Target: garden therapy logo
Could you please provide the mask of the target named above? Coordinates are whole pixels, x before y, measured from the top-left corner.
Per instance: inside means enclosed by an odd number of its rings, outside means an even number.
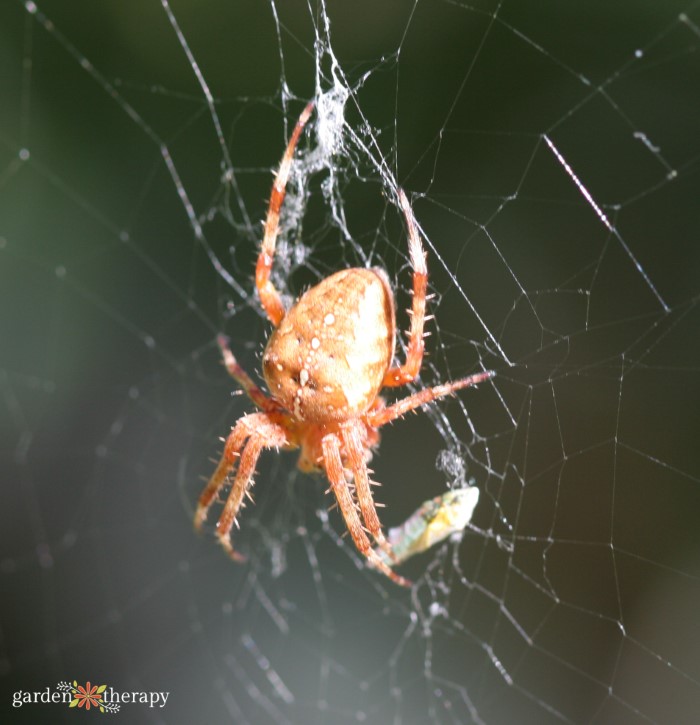
[[[17,691],[13,693],[12,706],[17,708],[33,704],[67,704],[69,708],[88,710],[95,710],[101,713],[117,713],[124,704],[146,705],[150,708],[165,706],[169,697],[170,692],[140,691],[120,691],[111,686],[105,684],[99,685],[93,684],[88,680],[83,686],[73,679],[72,684],[66,681],[62,681],[57,684],[56,688],[46,687],[42,690],[32,691]]]
[[[68,682],[60,682],[57,686],[58,691],[68,692],[73,696],[68,707],[83,707],[87,710],[94,708],[98,708],[101,713],[113,713],[119,711],[121,705],[111,702],[105,702],[103,699],[103,694],[107,688],[107,685],[94,686],[88,681],[84,687],[77,684],[77,681],[74,680],[71,686]]]

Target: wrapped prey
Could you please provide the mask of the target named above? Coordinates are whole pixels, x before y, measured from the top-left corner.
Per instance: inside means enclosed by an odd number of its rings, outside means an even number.
[[[462,531],[470,522],[479,497],[479,489],[472,486],[451,490],[425,502],[402,524],[387,531],[387,539],[393,551],[394,558],[377,547],[376,552],[387,565],[395,566],[443,541],[451,535]]]

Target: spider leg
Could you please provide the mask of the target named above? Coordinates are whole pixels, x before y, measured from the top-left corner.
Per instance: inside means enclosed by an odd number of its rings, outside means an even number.
[[[403,385],[415,379],[421,368],[424,350],[424,329],[426,305],[427,283],[427,271],[426,256],[423,249],[411,207],[403,190],[398,190],[400,203],[407,223],[409,242],[409,253],[413,270],[413,289],[412,308],[410,312],[411,321],[407,351],[406,361],[403,365],[389,368],[386,373],[383,382],[383,387],[394,387]]]
[[[422,390],[399,401],[390,406],[371,411],[366,414],[367,423],[371,426],[377,428],[402,416],[412,410],[442,397],[453,394],[458,390],[476,384],[493,377],[494,373],[490,371],[486,371],[461,379]]]
[[[327,475],[349,532],[357,549],[373,566],[381,571],[394,582],[403,586],[410,586],[411,582],[396,574],[380,557],[373,549],[363,527],[345,478],[340,450],[340,443],[335,433],[328,433],[322,440],[323,458]]]
[[[233,485],[217,525],[217,536],[222,546],[233,559],[244,562],[245,557],[234,550],[230,538],[230,532],[252,478],[258,458],[264,447],[281,447],[287,445],[288,441],[283,427],[271,420],[264,412],[245,416],[238,422],[227,439],[222,457],[215,471],[200,497],[194,520],[195,528],[199,530],[206,517],[208,509],[221,488],[225,485],[229,475],[239,457],[240,461]]]
[[[390,557],[394,557],[391,547],[384,536],[373,499],[366,462],[364,456],[359,426],[354,425],[342,430],[341,434],[348,464],[353,474],[354,485],[365,526],[376,542]]]
[[[196,530],[200,530],[207,516],[208,510],[221,488],[225,485],[229,474],[235,465],[236,460],[239,456],[239,452],[248,437],[250,432],[244,422],[245,418],[239,421],[227,438],[222,455],[217,467],[200,496],[194,518],[194,525]]]
[[[221,545],[231,558],[238,561],[245,561],[245,557],[234,550],[230,533],[240,509],[245,495],[251,482],[257,461],[263,448],[266,447],[266,441],[262,434],[256,432],[251,435],[242,452],[239,465],[234,482],[221,515],[217,523],[217,530],[216,535]]]
[[[264,227],[264,235],[261,250],[257,261],[256,272],[256,283],[261,303],[268,317],[274,326],[278,326],[285,314],[285,310],[279,294],[269,279],[275,251],[276,238],[279,231],[279,218],[286,191],[286,187],[292,164],[294,151],[304,127],[312,112],[314,104],[310,102],[302,112],[295,126],[274,181],[269,202],[268,211]]]
[[[222,335],[217,335],[217,343],[221,351],[225,366],[230,376],[234,378],[254,404],[263,411],[270,412],[277,410],[276,404],[269,398],[265,394],[253,381],[243,368],[239,364],[230,349],[228,337]]]

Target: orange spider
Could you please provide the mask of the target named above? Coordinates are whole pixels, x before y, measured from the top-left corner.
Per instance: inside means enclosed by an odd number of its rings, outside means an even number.
[[[406,586],[411,583],[395,573],[375,551],[369,537],[393,558],[374,505],[367,465],[380,440],[378,428],[418,407],[492,376],[489,371],[420,391],[387,407],[378,392],[384,387],[397,387],[413,381],[419,373],[423,359],[427,276],[426,260],[410,205],[402,189],[398,193],[408,230],[410,259],[413,270],[413,292],[410,334],[405,365],[392,366],[396,333],[394,298],[387,275],[382,269],[351,268],[334,273],[303,294],[288,311],[270,279],[281,208],[297,142],[314,108],[310,102],[297,121],[273,185],[256,272],[256,285],[263,308],[275,328],[263,354],[263,373],[270,394],[269,398],[237,363],[224,336],[217,338],[227,370],[261,411],[241,417],[227,438],[221,460],[200,497],[194,521],[198,530],[206,518],[208,509],[239,461],[233,484],[217,525],[217,538],[234,560],[243,561],[244,557],[233,548],[230,533],[251,482],[259,455],[264,448],[301,449],[298,465],[302,471],[325,470],[346,525],[358,550],[371,564],[399,584]]]

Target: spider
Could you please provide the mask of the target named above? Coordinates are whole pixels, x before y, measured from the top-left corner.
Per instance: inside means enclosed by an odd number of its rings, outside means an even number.
[[[384,387],[397,387],[413,381],[420,372],[423,357],[427,278],[426,258],[407,195],[399,188],[398,197],[407,225],[410,260],[413,271],[413,291],[410,330],[405,364],[392,365],[396,338],[395,303],[389,280],[382,268],[350,268],[336,272],[305,292],[287,311],[270,278],[282,206],[295,148],[314,107],[313,101],[306,106],[296,124],[274,180],[255,277],[261,305],[274,328],[263,354],[263,373],[269,392],[267,396],[238,364],[223,334],[218,339],[225,367],[260,411],[243,416],[232,428],[218,466],[202,492],[193,522],[199,530],[214,499],[236,469],[232,485],[217,525],[217,538],[232,559],[243,562],[246,558],[234,549],[230,534],[251,483],[260,454],[264,448],[301,449],[297,467],[306,472],[324,470],[356,549],[375,567],[399,585],[409,586],[410,582],[397,574],[375,550],[370,538],[395,561],[375,508],[367,465],[380,441],[379,428],[412,410],[492,376],[489,371],[425,389],[387,406],[378,393]]]

